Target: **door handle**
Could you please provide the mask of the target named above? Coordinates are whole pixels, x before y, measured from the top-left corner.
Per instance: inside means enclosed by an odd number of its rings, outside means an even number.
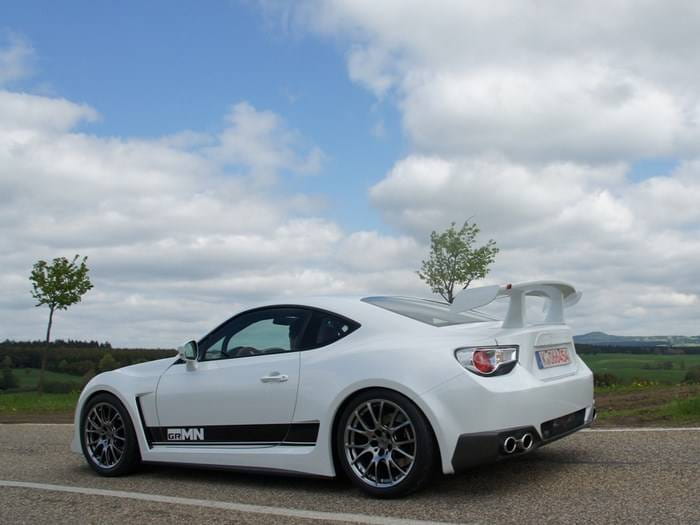
[[[278,372],[271,372],[269,375],[261,377],[260,381],[264,383],[279,383],[288,381],[289,377],[285,374],[281,374]]]

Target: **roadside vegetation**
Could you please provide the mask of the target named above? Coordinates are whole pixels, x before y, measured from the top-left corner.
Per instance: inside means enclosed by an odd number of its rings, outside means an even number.
[[[581,357],[594,372],[598,413],[598,425],[700,425],[700,354],[672,353],[659,348],[655,354],[645,348],[644,353],[582,353]]]
[[[176,350],[158,349],[114,349],[107,343],[71,341],[58,341],[50,343],[50,350],[44,354],[46,346],[45,341],[25,342],[6,341],[0,343],[0,422],[43,421],[70,421],[79,393],[87,382],[98,373],[142,362],[174,356]],[[43,393],[39,392],[42,356],[47,355],[46,368],[43,373]]]
[[[0,342],[0,422],[35,421],[70,421],[80,390],[96,373],[151,360],[175,356],[175,349],[114,349],[109,343],[66,341],[51,342],[44,377],[44,394],[38,392],[41,360],[45,342]],[[579,354],[594,372],[599,425],[700,425],[700,353],[678,353],[672,354],[644,349],[642,353],[633,353],[626,349],[622,352],[591,352],[591,347],[583,347]]]

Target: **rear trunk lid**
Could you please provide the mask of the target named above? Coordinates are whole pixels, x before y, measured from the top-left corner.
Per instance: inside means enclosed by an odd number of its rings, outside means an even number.
[[[553,325],[533,325],[515,330],[503,330],[494,335],[498,345],[515,345],[519,346],[518,360],[520,365],[525,368],[535,377],[543,381],[551,380],[575,374],[578,370],[578,362],[571,330],[568,326],[559,324]]]

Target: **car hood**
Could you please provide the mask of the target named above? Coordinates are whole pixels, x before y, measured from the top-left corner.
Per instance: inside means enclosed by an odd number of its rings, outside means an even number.
[[[172,356],[174,357],[165,358],[138,364],[127,366],[113,371],[113,373],[121,374],[139,378],[150,377],[158,377],[164,373],[170,366],[178,360],[177,356]]]

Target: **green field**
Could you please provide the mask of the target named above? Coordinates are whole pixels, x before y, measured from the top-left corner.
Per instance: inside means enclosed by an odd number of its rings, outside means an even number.
[[[0,415],[31,414],[50,414],[58,412],[72,412],[75,408],[79,394],[78,392],[74,392],[67,394],[46,394],[40,395],[36,392],[21,392],[17,393],[8,393],[0,394]]]
[[[615,375],[624,384],[630,384],[637,380],[648,382],[655,382],[663,384],[678,384],[684,380],[687,370],[696,366],[700,366],[700,355],[650,355],[615,353],[602,353],[598,354],[584,354],[580,356],[586,363],[592,371],[598,374],[607,373]],[[667,369],[663,368],[664,363],[670,363],[671,367]]]
[[[23,369],[13,369],[13,374],[18,382],[18,388],[23,389],[32,389],[37,387],[40,371],[39,369],[29,368]],[[74,375],[49,371],[45,371],[45,381],[50,382],[70,383],[75,384],[76,388],[80,389],[84,381],[82,377]]]
[[[58,372],[45,371],[45,383],[67,383],[74,386],[74,391],[69,393],[46,393],[39,395],[36,391],[40,370],[32,368],[19,369],[13,369],[13,374],[18,384],[17,388],[6,392],[0,391],[0,419],[4,416],[11,417],[21,415],[32,415],[68,413],[74,410],[82,385],[84,381],[82,377]]]

